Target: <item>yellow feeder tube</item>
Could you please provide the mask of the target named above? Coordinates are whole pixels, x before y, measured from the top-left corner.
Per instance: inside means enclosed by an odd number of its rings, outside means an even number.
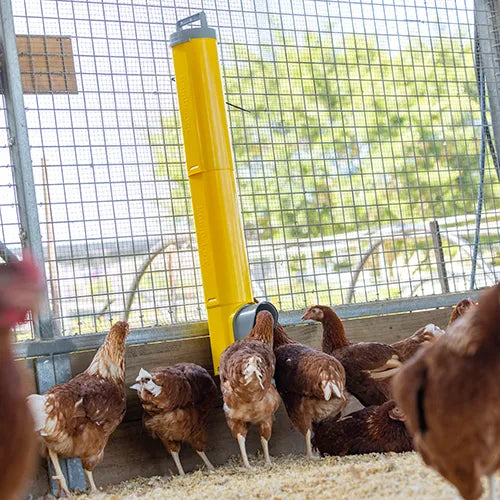
[[[205,13],[200,13],[177,23],[177,31],[171,36],[171,42],[187,166],[190,185],[207,313],[214,369],[217,374],[221,352],[234,341],[233,326],[233,315],[244,305],[252,302],[251,282],[235,182],[232,154],[216,44],[215,30],[207,27]],[[183,30],[182,27],[197,20],[201,20],[201,27]]]

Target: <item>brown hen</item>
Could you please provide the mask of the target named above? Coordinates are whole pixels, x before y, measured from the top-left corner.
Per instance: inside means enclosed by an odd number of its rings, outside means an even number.
[[[313,425],[314,434],[312,442],[322,455],[341,456],[352,454],[395,452],[404,452],[413,450],[412,440],[405,426],[403,413],[396,407],[396,403],[392,400],[378,406],[370,406],[350,414],[344,418],[331,417]]]
[[[277,389],[283,400],[290,420],[306,439],[306,454],[308,459],[312,458],[311,436],[313,424],[328,417],[340,414],[348,402],[345,391],[346,378],[344,369],[340,362],[332,356],[293,341],[286,333],[283,327],[279,323],[274,331],[274,350],[276,357],[276,370],[275,377]]]
[[[57,385],[42,395],[35,394],[27,397],[35,420],[35,428],[47,448],[56,473],[55,478],[64,492],[69,495],[68,487],[59,463],[58,456],[80,458],[92,491],[97,491],[93,478],[92,471],[103,459],[104,449],[110,436],[123,419],[126,407],[124,379],[125,373],[125,341],[129,331],[127,322],[117,322],[111,329],[103,345],[99,348],[88,369],[68,382]]]
[[[0,437],[0,490],[2,500],[12,500],[21,498],[21,494],[33,471],[36,452],[36,437],[33,431],[33,422],[26,401],[27,392],[25,374],[14,360],[12,349],[12,329],[18,323],[24,321],[28,311],[36,309],[41,296],[40,275],[32,259],[26,255],[23,261],[0,265],[0,390],[2,395]]]
[[[433,324],[429,324],[418,330],[411,336],[394,343],[390,345],[397,353],[401,362],[405,362],[414,356],[421,348],[430,344],[436,340],[440,336],[445,333],[442,329]]]
[[[420,452],[426,464],[432,467],[457,487],[463,497],[468,500],[476,500],[481,496],[482,488],[480,480],[483,475],[489,476],[493,486],[493,475],[500,466],[500,391],[498,387],[500,376],[500,284],[482,293],[478,304],[449,326],[446,333],[433,344],[419,353],[403,367],[394,380],[394,393],[398,404],[406,415],[408,428],[414,439],[415,448]]]
[[[210,411],[217,401],[218,395],[217,388],[211,376],[203,367],[190,363],[180,363],[169,367],[152,369],[150,373],[141,368],[135,383],[131,388],[136,390],[144,410],[143,421],[145,427],[153,437],[159,438],[171,454],[180,475],[185,475],[179,457],[179,453],[182,442],[189,442],[202,459],[209,470],[214,469],[204,451],[207,437],[207,419]]]
[[[458,302],[453,308],[447,327],[448,327],[455,321],[460,317],[464,315],[468,310],[477,306],[477,303],[473,302],[469,297]]]
[[[379,405],[390,399],[390,378],[395,374],[402,364],[396,349],[387,344],[372,342],[351,343],[346,337],[343,323],[335,312],[330,307],[318,305],[309,308],[301,319],[306,320],[312,320],[322,322],[323,330],[322,351],[338,359],[345,366],[347,390],[355,396],[364,406]]]
[[[255,326],[247,337],[232,344],[222,353],[220,363],[220,380],[226,418],[230,430],[238,442],[244,465],[250,468],[246,451],[245,441],[248,427],[251,423],[258,425],[266,464],[270,464],[268,442],[271,436],[273,419],[280,403],[280,397],[273,383],[276,359],[272,349],[274,320],[272,315],[267,311],[262,311],[257,314]]]

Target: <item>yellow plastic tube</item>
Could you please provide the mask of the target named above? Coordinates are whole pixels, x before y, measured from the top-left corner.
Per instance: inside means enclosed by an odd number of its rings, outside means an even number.
[[[231,147],[214,30],[207,27],[204,14],[200,13],[177,23],[177,31],[171,36],[171,42],[188,173],[189,177],[203,283],[214,369],[217,375],[221,352],[234,341],[233,326],[233,315],[244,305],[252,302],[251,284],[242,223],[237,196]],[[197,20],[201,20],[201,28],[181,29]]]

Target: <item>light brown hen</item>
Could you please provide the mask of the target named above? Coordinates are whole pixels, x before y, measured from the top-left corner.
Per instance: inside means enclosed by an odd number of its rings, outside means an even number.
[[[28,401],[35,419],[35,428],[46,447],[56,472],[54,479],[58,481],[60,488],[69,496],[69,490],[59,462],[58,456],[67,458],[76,457],[80,458],[92,491],[97,491],[93,478],[92,471],[103,460],[104,450],[110,436],[121,422],[125,413],[126,406],[124,378],[125,374],[125,341],[129,331],[127,322],[117,322],[111,329],[103,345],[99,348],[87,370],[66,383],[57,385],[42,395],[35,394],[28,397]]]
[[[262,311],[257,314],[255,326],[247,337],[232,344],[222,353],[220,363],[220,380],[226,418],[230,430],[238,442],[244,465],[250,467],[246,451],[245,441],[249,424],[255,423],[258,427],[266,463],[270,465],[270,458],[268,448],[268,442],[271,436],[273,420],[280,403],[280,397],[273,383],[276,359],[272,349],[274,320],[272,315],[267,311]]]

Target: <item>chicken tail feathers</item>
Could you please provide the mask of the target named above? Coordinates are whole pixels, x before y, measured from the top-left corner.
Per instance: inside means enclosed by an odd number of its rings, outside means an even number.
[[[45,410],[46,397],[42,395],[37,394],[33,394],[29,396],[28,395],[27,400],[28,406],[33,418],[34,422],[34,427],[35,431],[39,432],[44,428],[46,423],[47,417]]]
[[[335,382],[330,380],[325,380],[322,382],[322,386],[325,400],[328,401],[331,399],[332,395],[340,399],[345,399],[343,396],[343,388],[338,386],[340,385]]]
[[[258,380],[260,386],[264,391],[263,379],[264,375],[260,367],[259,360],[257,356],[251,356],[246,363],[243,369],[243,376],[244,374],[246,384],[250,383],[254,377]]]

